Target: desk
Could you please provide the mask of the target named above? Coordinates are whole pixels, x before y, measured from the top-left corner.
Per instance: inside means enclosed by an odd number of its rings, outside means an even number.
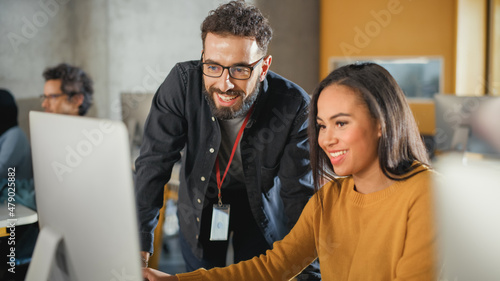
[[[0,203],[0,236],[6,236],[7,232],[6,233],[6,228],[10,226],[12,222],[16,226],[24,225],[33,223],[38,221],[38,216],[36,212],[24,206],[19,204],[15,204],[14,208],[14,212],[15,216],[10,216],[10,212],[8,209],[8,205],[5,201],[5,203]]]

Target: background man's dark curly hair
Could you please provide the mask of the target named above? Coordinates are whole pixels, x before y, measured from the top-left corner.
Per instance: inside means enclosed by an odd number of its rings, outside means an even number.
[[[47,80],[52,80],[61,79],[61,92],[67,95],[69,100],[74,96],[79,94],[83,95],[84,98],[82,103],[79,107],[79,115],[85,115],[92,104],[93,96],[93,82],[89,76],[81,69],[77,67],[64,63],[62,63],[54,67],[48,68],[43,72],[43,76],[47,82]]]
[[[258,8],[247,4],[243,1],[232,1],[226,4],[220,5],[217,9],[210,11],[209,15],[206,17],[201,26],[203,47],[205,43],[205,39],[208,33],[213,33],[219,35],[231,35],[245,37],[254,37],[259,48],[265,55],[267,52],[268,45],[272,37],[272,30],[267,19],[262,14]]]

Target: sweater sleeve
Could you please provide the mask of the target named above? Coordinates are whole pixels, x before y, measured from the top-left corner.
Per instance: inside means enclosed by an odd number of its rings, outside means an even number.
[[[396,281],[409,280],[413,281],[422,280],[435,280],[435,264],[436,260],[435,251],[435,231],[433,209],[434,206],[432,198],[432,186],[430,178],[430,173],[425,173],[428,174],[415,183],[417,186],[413,198],[408,211],[407,232],[406,236],[405,247],[396,269]]]
[[[266,254],[222,268],[214,268],[210,270],[200,269],[189,273],[177,274],[179,280],[212,280],[216,281],[225,280],[238,280],[242,281],[247,280],[289,280],[298,274],[313,261],[317,258],[316,243],[317,232],[320,221],[321,211],[318,194],[316,194],[308,202],[296,224],[284,239],[273,244],[273,249],[267,251]]]

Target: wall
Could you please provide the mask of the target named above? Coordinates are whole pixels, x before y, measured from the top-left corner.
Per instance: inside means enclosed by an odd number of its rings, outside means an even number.
[[[500,0],[491,0],[490,23],[490,38],[489,55],[490,59],[489,64],[489,86],[488,93],[492,95],[500,96]]]
[[[458,0],[457,7],[457,19],[456,68],[456,94],[461,96],[466,95],[485,95],[486,86],[486,67],[487,23],[486,19],[487,9],[487,0]]]
[[[45,5],[46,2],[32,1],[0,0],[0,87],[9,89],[16,98],[24,98],[37,97],[43,93],[43,86],[44,80],[42,76],[43,69],[47,66],[55,64],[61,61],[73,61],[75,53],[71,43],[74,39],[74,34],[71,30],[75,23],[71,20],[72,10],[71,4],[66,1],[55,2],[50,5]]]
[[[269,19],[274,32],[273,38],[269,48],[269,52],[273,57],[271,69],[298,84],[311,95],[319,81],[319,0],[286,0],[286,9],[281,1],[256,0],[254,5],[258,6]]]
[[[405,0],[360,0],[356,1],[322,0],[320,7],[321,14],[320,27],[320,76],[324,77],[328,74],[329,68],[328,62],[330,57],[345,57],[349,58],[371,56],[442,56],[444,60],[444,76],[443,91],[447,93],[453,93],[455,89],[456,0],[421,0],[417,1]],[[419,120],[418,116],[425,116],[434,109],[429,105],[418,103],[416,115],[421,133],[432,134],[434,130],[434,123],[427,120]]]
[[[109,2],[107,1],[85,0],[87,1],[72,1],[71,17],[74,22],[74,26],[70,28],[74,36],[73,42],[67,42],[70,48],[74,51],[75,55],[71,63],[81,67],[92,77],[94,84],[94,104],[91,108],[95,116],[108,117],[108,111],[109,95],[105,94],[109,92],[109,53],[108,42],[110,38],[108,34],[109,26],[108,10]]]

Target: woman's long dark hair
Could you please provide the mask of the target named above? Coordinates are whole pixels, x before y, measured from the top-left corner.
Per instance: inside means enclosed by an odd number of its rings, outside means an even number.
[[[378,153],[380,168],[388,178],[398,181],[405,180],[419,172],[410,173],[423,164],[429,167],[429,160],[425,146],[419,133],[418,128],[403,92],[397,83],[387,70],[375,63],[362,63],[349,65],[336,69],[320,82],[312,97],[309,121],[309,133],[311,165],[316,189],[320,188],[325,179],[335,180],[335,173],[327,155],[320,147],[318,141],[319,129],[316,122],[318,110],[317,104],[320,95],[325,88],[331,85],[340,85],[348,87],[358,94],[367,106],[372,117],[380,123],[381,129],[381,136],[378,146]]]

